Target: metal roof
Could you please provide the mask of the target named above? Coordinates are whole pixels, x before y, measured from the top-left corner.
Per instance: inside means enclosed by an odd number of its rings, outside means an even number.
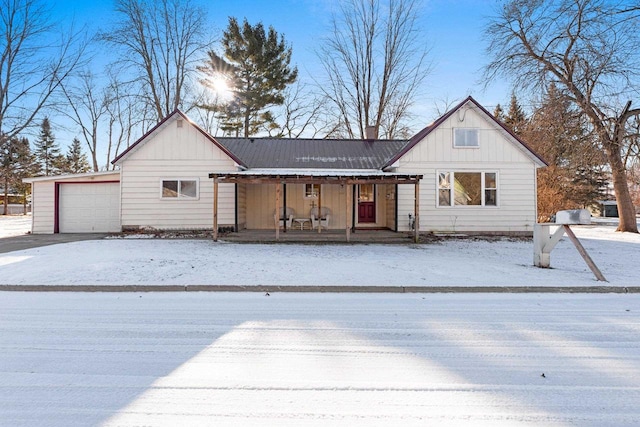
[[[237,157],[249,168],[318,169],[380,170],[391,159],[407,144],[408,140],[371,140],[299,139],[261,138],[244,138],[214,137],[218,142]]]

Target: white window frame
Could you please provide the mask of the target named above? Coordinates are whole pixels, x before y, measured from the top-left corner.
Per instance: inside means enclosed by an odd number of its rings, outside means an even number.
[[[160,179],[159,184],[159,192],[161,200],[171,200],[188,201],[199,200],[199,195],[200,191],[199,184],[199,178],[195,177],[183,178],[165,177]],[[178,197],[170,197],[164,196],[163,191],[165,181],[177,181],[178,193]],[[196,196],[194,197],[184,195],[180,194],[182,182],[186,182],[187,181],[195,182],[196,186]]]
[[[480,135],[479,128],[453,128],[453,148],[472,149],[476,149],[480,148]],[[477,145],[467,145],[466,142],[470,133],[475,133],[476,137]],[[459,142],[460,134],[463,134],[465,143],[461,145]]]
[[[460,169],[456,170],[436,170],[436,207],[441,208],[467,209],[480,208],[498,208],[500,203],[500,190],[499,173],[495,170],[488,170],[484,171],[476,170],[465,170]],[[480,174],[481,186],[481,205],[455,205],[455,173],[476,173]],[[439,180],[441,174],[445,174],[449,173],[449,205],[444,205],[440,204],[440,190],[446,188],[441,188]],[[486,205],[486,190],[495,190],[496,194],[496,205]],[[496,186],[491,188],[486,188],[486,174],[495,174],[495,180]]]
[[[304,184],[303,193],[305,199],[317,199],[320,192],[321,192],[322,188],[320,184]],[[308,191],[307,190],[308,186],[317,186],[318,188],[318,193],[313,192],[313,187],[311,187],[312,190],[310,196]]]

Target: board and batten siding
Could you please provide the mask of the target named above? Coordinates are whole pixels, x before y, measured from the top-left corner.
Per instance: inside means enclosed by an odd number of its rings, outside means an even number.
[[[120,173],[116,171],[110,174],[101,173],[100,175],[91,176],[90,174],[83,174],[79,176],[53,176],[49,178],[32,182],[32,234],[53,234],[55,227],[56,208],[55,195],[55,187],[56,183],[84,182],[88,183],[95,182],[116,181],[120,181]]]
[[[507,133],[474,107],[463,106],[399,159],[397,171],[424,174],[420,184],[420,230],[425,232],[518,233],[533,233],[533,225],[536,221],[536,165],[526,151],[511,141]],[[446,171],[463,172],[496,172],[498,183],[498,206],[465,206],[437,207],[438,192],[437,173]],[[399,231],[408,231],[408,221],[401,220],[414,211],[414,187],[401,185],[397,188]],[[453,128],[479,128],[479,148],[453,148]]]
[[[248,184],[246,188],[247,208],[246,216],[248,229],[275,229],[274,221],[276,189],[275,184]],[[346,198],[345,191],[349,191],[350,196],[352,191],[345,186],[324,184],[321,189],[322,193],[321,202],[322,206],[331,209],[331,215],[329,225],[329,229],[344,229],[346,225]],[[304,198],[304,184],[286,184],[286,205],[295,211],[294,218],[310,218],[310,211],[313,206],[317,206],[318,198]],[[281,204],[284,204],[284,191],[280,191]],[[348,215],[352,215],[350,206]]]
[[[231,171],[236,170],[235,163],[224,152],[187,121],[178,119],[169,122],[140,147],[128,155],[121,163],[121,195],[122,225],[123,229],[145,228],[186,230],[205,229],[213,229],[213,180],[208,177],[210,172]],[[197,179],[199,188],[198,199],[170,199],[161,197],[161,183],[163,179]],[[218,185],[218,223],[220,227],[235,227],[235,184],[222,184]]]

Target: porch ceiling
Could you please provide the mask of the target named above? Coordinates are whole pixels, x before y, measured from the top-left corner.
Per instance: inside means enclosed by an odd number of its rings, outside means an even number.
[[[248,170],[246,171],[209,173],[209,178],[231,183],[260,184],[274,183],[325,184],[416,184],[423,178],[423,174],[406,174],[386,172],[371,170],[301,170],[297,171],[289,170]]]

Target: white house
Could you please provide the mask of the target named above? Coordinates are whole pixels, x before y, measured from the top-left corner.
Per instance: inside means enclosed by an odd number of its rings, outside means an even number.
[[[332,140],[253,138],[214,138],[192,122],[180,110],[171,114],[113,161],[119,171],[78,175],[31,178],[33,193],[33,233],[80,232],[115,232],[132,229],[188,230],[209,229],[247,230],[289,228],[309,229],[314,227],[345,230],[367,228],[408,231],[417,218],[420,231],[511,234],[532,234],[536,216],[536,169],[545,165],[544,161],[470,96],[409,140]],[[311,221],[312,216],[322,216],[325,222]],[[289,214],[280,222],[280,212]]]

